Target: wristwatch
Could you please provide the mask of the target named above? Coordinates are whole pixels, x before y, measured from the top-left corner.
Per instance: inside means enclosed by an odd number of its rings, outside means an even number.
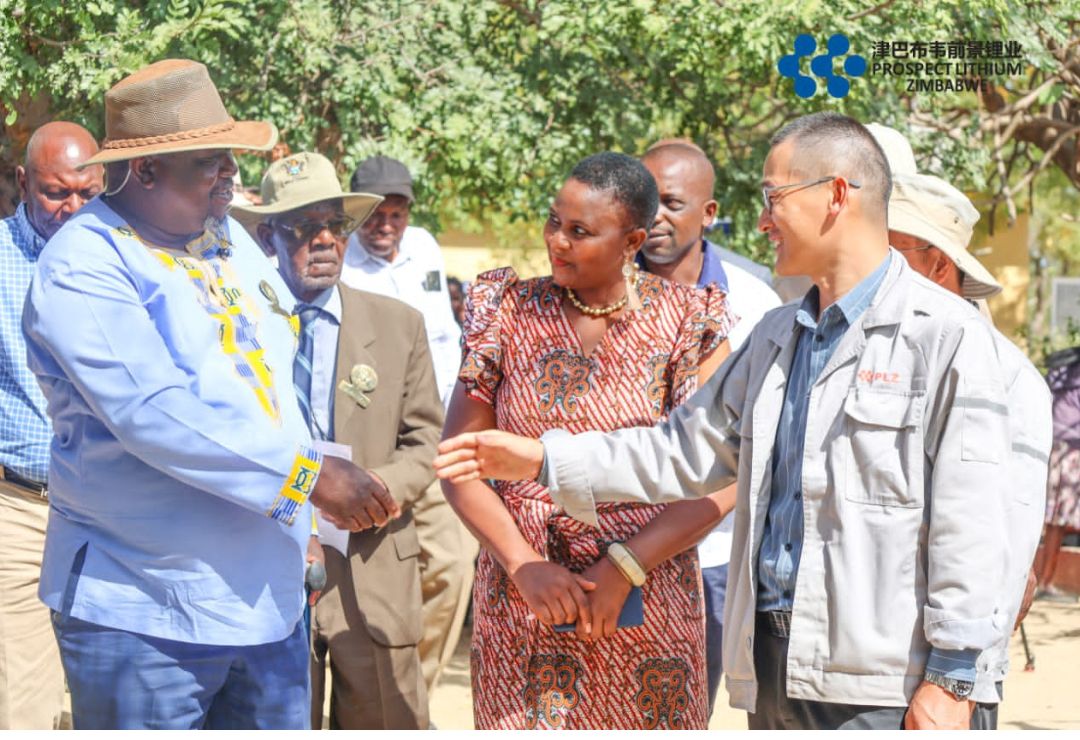
[[[926,671],[923,679],[927,682],[940,687],[952,694],[957,700],[965,700],[969,698],[973,691],[974,687],[974,682],[950,678],[942,674],[930,671]]]

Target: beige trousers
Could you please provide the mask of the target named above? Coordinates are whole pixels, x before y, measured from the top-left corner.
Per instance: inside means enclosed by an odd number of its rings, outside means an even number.
[[[52,627],[49,610],[39,599],[37,593],[40,577],[46,526],[49,508],[46,499],[37,499],[8,482],[0,481],[0,729],[55,729],[59,724],[63,708],[64,680],[57,642]]]
[[[414,505],[413,514],[421,549],[419,562],[423,603],[423,637],[418,647],[428,693],[432,692],[440,674],[456,650],[469,604],[475,571],[475,560],[479,550],[479,544],[460,521],[444,497],[439,482],[435,481]]]
[[[311,655],[312,677],[312,729],[321,729],[325,699],[326,666],[329,658],[331,681],[329,729],[368,730],[425,730],[429,728],[428,698],[416,645],[389,647],[375,642],[367,629],[353,584],[353,576],[347,560],[334,548],[326,546],[324,550],[327,570],[327,587],[313,610]]]

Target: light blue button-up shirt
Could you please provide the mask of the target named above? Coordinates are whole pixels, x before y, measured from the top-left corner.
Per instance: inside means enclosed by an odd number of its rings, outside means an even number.
[[[796,330],[799,334],[785,392],[785,396],[773,454],[771,495],[758,562],[758,607],[760,611],[791,610],[794,599],[795,584],[803,541],[802,466],[809,396],[812,388],[847,331],[868,308],[883,281],[892,257],[891,251],[879,267],[838,300],[823,311],[819,321],[819,292],[816,286],[809,291],[796,315]]]
[[[315,320],[312,369],[312,381],[310,401],[313,419],[328,440],[334,440],[333,419],[333,409],[338,341],[342,311],[342,304],[339,290],[336,285],[322,293],[310,304],[321,309]],[[313,436],[317,432],[313,429]]]
[[[52,433],[46,411],[46,401],[37,382],[26,365],[26,346],[21,327],[22,309],[39,254],[46,241],[34,228],[27,215],[25,204],[20,204],[14,215],[0,222],[0,464],[24,478],[41,483],[46,482]]]
[[[182,250],[152,249],[138,239],[99,197],[85,206],[48,242],[40,257],[23,316],[29,363],[43,389],[54,430],[49,475],[51,505],[39,594],[47,606],[101,626],[190,643],[243,646],[279,641],[291,634],[302,616],[305,552],[311,525],[309,494],[320,465],[292,388],[292,360],[296,345],[292,296],[263,254],[235,220],[225,225],[233,244],[227,257],[215,248],[192,256]],[[198,280],[199,270],[221,271],[221,282]],[[78,572],[71,572],[82,549],[86,555]],[[234,341],[252,352],[227,352]]]

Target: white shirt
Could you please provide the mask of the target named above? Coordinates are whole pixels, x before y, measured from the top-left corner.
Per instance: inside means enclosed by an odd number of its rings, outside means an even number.
[[[728,337],[732,353],[738,349],[764,314],[768,311],[781,305],[781,299],[769,284],[742,267],[734,264],[726,250],[723,254],[722,264],[728,279],[729,290],[727,298],[731,311],[740,318]],[[727,564],[730,559],[733,535],[734,515],[732,510],[698,546],[699,561],[702,568],[717,567]],[[767,268],[751,263],[768,274]]]
[[[398,253],[392,263],[371,254],[360,244],[358,234],[354,233],[349,239],[340,281],[349,287],[399,299],[422,313],[441,399],[447,405],[461,364],[460,329],[453,315],[447,288],[443,256],[438,243],[425,228],[407,226]]]

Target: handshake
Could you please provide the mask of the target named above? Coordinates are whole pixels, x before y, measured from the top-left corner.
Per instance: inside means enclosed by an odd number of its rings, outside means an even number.
[[[385,484],[376,476],[346,460],[328,455],[324,457],[322,468],[310,499],[328,521],[341,529],[355,532],[374,527],[380,527],[401,516],[402,510],[397,501],[392,497]]]

